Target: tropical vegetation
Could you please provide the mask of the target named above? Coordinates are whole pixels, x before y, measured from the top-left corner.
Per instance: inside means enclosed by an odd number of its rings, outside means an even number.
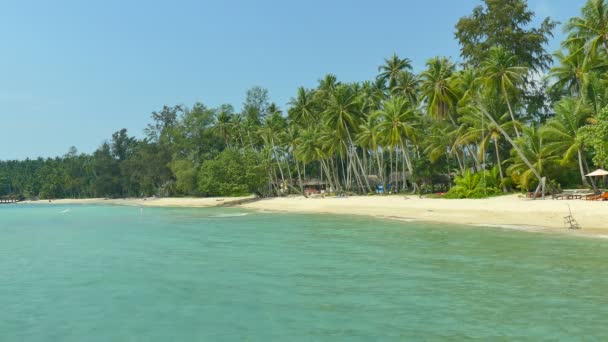
[[[440,56],[429,59],[424,69],[415,71],[411,60],[394,54],[379,65],[376,79],[359,82],[343,82],[331,74],[322,77],[315,88],[299,87],[285,109],[271,102],[267,90],[257,86],[250,89],[240,111],[228,104],[212,109],[203,104],[166,106],[153,114],[142,138],[133,137],[124,129],[118,131],[92,154],[80,153],[73,147],[63,157],[0,162],[0,195],[14,194],[37,198],[157,196],[213,196],[255,193],[261,196],[280,196],[292,193],[304,193],[307,182],[314,179],[332,192],[368,194],[379,192],[421,192],[448,191],[448,198],[482,197],[515,191],[531,191],[544,179],[556,187],[584,186],[596,187],[595,180],[585,176],[595,168],[608,166],[608,4],[605,0],[588,0],[578,15],[563,24],[566,35],[560,50],[552,54],[545,49],[558,24],[548,17],[537,23],[525,0],[486,0],[469,15],[460,19],[454,30],[461,48],[459,61]]]

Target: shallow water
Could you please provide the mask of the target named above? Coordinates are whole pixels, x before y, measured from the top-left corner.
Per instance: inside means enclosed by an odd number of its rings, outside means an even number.
[[[458,227],[323,215],[264,214],[233,209],[181,209],[93,206],[1,205],[0,210],[0,341],[255,341],[332,340],[511,339],[548,340],[599,339],[608,336],[608,241],[536,234],[507,230]]]

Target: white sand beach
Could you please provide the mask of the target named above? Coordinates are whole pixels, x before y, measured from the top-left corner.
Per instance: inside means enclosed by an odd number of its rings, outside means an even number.
[[[577,200],[534,200],[523,198],[519,195],[509,195],[485,199],[460,199],[456,200],[423,198],[416,196],[362,196],[339,198],[332,197],[317,198],[292,197],[267,199],[241,205],[245,208],[262,210],[304,213],[319,213],[365,215],[405,221],[415,220],[445,223],[474,225],[480,227],[499,227],[529,231],[571,234],[608,238],[608,202]],[[563,218],[569,214],[568,204],[572,210],[572,214],[581,226],[581,230],[566,229]]]

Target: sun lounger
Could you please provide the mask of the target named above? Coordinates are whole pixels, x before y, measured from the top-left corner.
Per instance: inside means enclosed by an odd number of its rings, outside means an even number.
[[[586,196],[585,200],[597,200],[604,201],[608,200],[608,192],[603,192],[602,194],[598,195],[596,195]]]

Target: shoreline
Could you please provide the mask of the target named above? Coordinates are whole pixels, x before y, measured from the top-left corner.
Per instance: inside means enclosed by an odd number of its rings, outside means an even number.
[[[82,204],[89,204],[94,205],[98,204],[119,205],[133,206],[154,207],[171,207],[194,208],[233,206],[239,205],[257,199],[253,196],[246,196],[242,197],[215,197],[199,198],[191,197],[169,198],[156,198],[152,197],[146,198],[135,198],[113,199],[98,198],[78,199],[61,199],[51,200],[25,201],[19,202],[16,204],[36,204],[59,205]]]
[[[268,212],[304,213],[311,214],[338,214],[373,217],[405,222],[427,222],[466,225],[482,229],[493,228],[507,229],[538,233],[546,233],[608,239],[608,202],[576,200],[531,200],[516,194],[483,199],[452,199],[420,198],[416,196],[391,195],[387,196],[364,196],[313,198],[305,198],[301,196],[261,199],[252,196],[242,197],[188,198],[104,199],[65,199],[49,201],[24,201],[19,204],[49,204],[53,205],[88,204],[102,204],[153,207],[172,207],[193,208],[216,207],[233,207]],[[576,230],[567,229],[564,223],[564,217],[569,215],[569,207],[582,229]]]
[[[420,198],[416,196],[393,196],[355,196],[344,198],[317,198],[291,197],[266,199],[239,206],[243,208],[272,212],[306,213],[313,214],[340,214],[373,217],[405,222],[425,222],[464,225],[482,229],[496,228],[538,233],[545,233],[594,238],[608,239],[608,202],[576,200],[535,200],[519,197],[522,195],[509,195],[483,199],[450,199]],[[572,214],[581,226],[580,230],[567,229],[564,223],[564,217],[570,214],[568,207],[572,209]]]

